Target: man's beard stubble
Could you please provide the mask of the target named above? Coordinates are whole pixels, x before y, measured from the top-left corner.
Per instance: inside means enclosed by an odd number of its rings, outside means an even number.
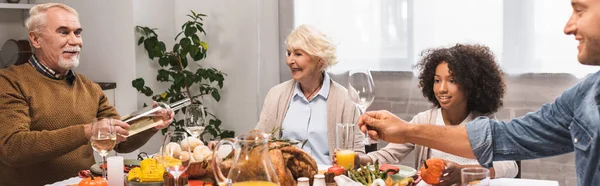
[[[79,54],[75,56],[74,56],[69,59],[66,59],[62,57],[62,54],[59,58],[58,64],[60,68],[64,69],[65,70],[69,70],[78,66],[79,64]]]

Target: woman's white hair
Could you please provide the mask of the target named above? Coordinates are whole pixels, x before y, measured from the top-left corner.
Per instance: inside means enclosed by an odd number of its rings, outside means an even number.
[[[64,4],[58,3],[45,3],[43,4],[39,4],[30,9],[29,14],[31,15],[30,16],[25,23],[29,33],[30,32],[41,33],[43,28],[44,28],[46,21],[46,12],[48,9],[56,7],[61,8],[77,16],[78,16],[78,14],[76,10]]]
[[[289,35],[286,40],[287,49],[292,50],[300,49],[306,52],[313,57],[317,57],[321,59],[325,64],[321,70],[324,71],[329,67],[334,65],[337,63],[336,50],[336,46],[328,36],[321,32],[313,26],[309,25],[300,25],[292,31]]]

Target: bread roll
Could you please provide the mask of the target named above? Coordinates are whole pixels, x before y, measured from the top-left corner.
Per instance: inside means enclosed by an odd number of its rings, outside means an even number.
[[[207,157],[211,155],[212,153],[212,152],[208,147],[204,146],[198,146],[194,149],[193,154],[193,156],[196,161],[205,161]]]
[[[165,150],[167,154],[168,154],[172,157],[176,157],[180,156],[181,152],[181,146],[177,143],[173,142],[169,142],[171,143],[168,143]]]
[[[203,142],[199,139],[194,137],[187,137],[186,140],[182,140],[181,145],[182,149],[185,149],[189,147],[190,151],[192,151],[198,146],[204,146]]]

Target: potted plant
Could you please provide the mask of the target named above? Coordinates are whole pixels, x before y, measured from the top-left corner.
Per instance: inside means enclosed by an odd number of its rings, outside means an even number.
[[[187,97],[191,98],[193,104],[202,104],[201,98],[209,95],[218,102],[221,98],[219,91],[223,88],[223,84],[225,73],[214,68],[206,67],[197,62],[206,57],[206,53],[208,49],[208,44],[201,40],[199,36],[200,33],[206,34],[202,24],[204,14],[197,14],[193,11],[187,15],[191,19],[182,25],[182,31],[175,38],[176,43],[168,50],[163,41],[159,40],[157,33],[153,29],[143,26],[136,26],[136,31],[142,34],[138,41],[138,45],[143,45],[150,59],[154,61],[157,57],[160,69],[158,69],[156,77],[158,82],[166,83],[170,86],[167,90],[155,93],[150,87],[146,86],[143,78],[138,78],[132,81],[132,85],[140,92],[158,102],[173,102]],[[217,138],[225,138],[234,136],[234,132],[229,130],[224,130],[220,128],[221,122],[215,115],[208,111],[206,116],[209,121],[199,138],[210,140]],[[178,131],[184,131],[184,119],[175,119],[172,125]],[[205,136],[208,132],[211,136],[207,138]],[[164,128],[163,133],[168,130]],[[185,109],[180,110],[185,112]]]

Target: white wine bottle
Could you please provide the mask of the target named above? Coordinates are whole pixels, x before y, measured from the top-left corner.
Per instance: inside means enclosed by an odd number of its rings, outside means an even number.
[[[151,108],[147,107],[141,109],[132,113],[122,117],[121,121],[128,123],[130,125],[128,137],[157,126],[163,123],[163,120],[154,121],[153,118],[156,112],[162,109],[168,109],[170,108],[173,112],[187,106],[191,104],[191,100],[188,98],[186,98],[169,105],[162,102],[158,102],[158,107]]]

